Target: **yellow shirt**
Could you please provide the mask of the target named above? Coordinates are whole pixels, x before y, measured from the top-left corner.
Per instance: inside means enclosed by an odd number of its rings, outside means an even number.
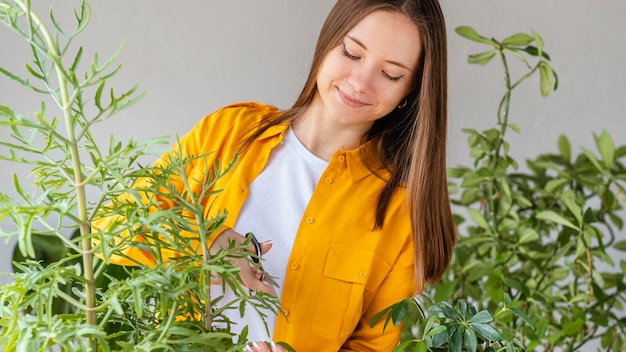
[[[379,194],[385,183],[385,172],[375,175],[362,163],[362,155],[374,155],[368,151],[372,143],[366,143],[360,150],[336,151],[316,187],[300,222],[286,270],[283,291],[279,301],[288,319],[278,314],[273,336],[274,341],[288,342],[297,352],[316,351],[391,351],[397,344],[401,330],[390,323],[383,334],[383,320],[373,327],[369,327],[370,318],[390,305],[411,296],[414,288],[413,271],[413,246],[404,190],[397,190],[388,207],[383,228],[374,230],[375,210]],[[273,148],[282,140],[287,125],[274,126],[268,129],[244,151],[240,153],[241,143],[257,123],[268,116],[280,113],[274,107],[252,103],[241,103],[225,107],[204,118],[180,140],[180,146],[186,155],[201,155],[213,152],[208,158],[196,161],[187,168],[187,178],[192,184],[203,177],[207,165],[213,165],[214,157],[227,164],[238,153],[238,160],[233,169],[218,181],[213,188],[223,190],[208,198],[205,204],[205,216],[207,220],[226,209],[228,214],[224,225],[209,238],[209,243],[225,228],[233,228],[248,193],[248,186],[263,169]],[[144,253],[134,248],[129,248],[125,254],[141,262],[149,263]],[[131,264],[128,260],[112,258],[113,262],[125,265]],[[96,228],[104,224],[95,223]]]

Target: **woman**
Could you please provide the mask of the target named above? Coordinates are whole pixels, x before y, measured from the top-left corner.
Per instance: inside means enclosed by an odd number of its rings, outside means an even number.
[[[228,216],[223,226],[210,237],[208,245],[213,252],[233,241],[243,244],[246,232],[253,232],[261,242],[265,269],[278,279],[277,289],[243,259],[239,259],[241,281],[248,289],[279,295],[284,314],[268,318],[272,341],[285,341],[298,351],[388,351],[398,344],[401,327],[388,326],[383,332],[382,322],[369,327],[371,317],[390,305],[422,291],[426,283],[438,280],[448,265],[456,238],[448,197],[445,165],[447,104],[446,41],[444,20],[437,0],[339,0],[331,11],[321,30],[308,78],[300,95],[292,108],[282,111],[270,106],[251,103],[233,104],[206,117],[180,140],[181,150],[190,155],[202,155],[212,151],[219,160],[230,160],[237,154],[238,160],[234,168],[213,187],[224,190],[207,201],[204,215],[209,218],[227,208]],[[271,340],[247,314],[242,324],[249,325],[250,341]],[[213,160],[204,160],[190,170],[187,179],[203,179],[192,175],[204,172]],[[273,344],[255,343],[247,348],[251,351],[283,350]]]

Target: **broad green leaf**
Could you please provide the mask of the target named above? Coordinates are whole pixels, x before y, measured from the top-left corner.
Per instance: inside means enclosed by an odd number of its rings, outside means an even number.
[[[569,163],[571,159],[571,148],[570,143],[568,139],[565,135],[561,134],[559,137],[558,142],[558,148],[561,155],[566,162]]]
[[[502,42],[503,45],[521,46],[525,46],[528,45],[534,41],[533,37],[527,34],[523,33],[516,33],[504,39]]]
[[[539,57],[543,57],[545,59],[549,61],[550,60],[550,56],[544,51],[543,51],[540,53],[537,47],[530,45],[529,46],[519,49],[526,52],[530,55]]]
[[[536,230],[533,228],[528,228],[524,229],[521,235],[518,244],[523,244],[531,242],[539,239],[540,237]]]
[[[477,54],[469,55],[467,60],[469,64],[476,64],[485,65],[490,62],[493,57],[497,54],[497,51],[493,50],[491,51],[485,52]]]
[[[593,153],[584,147],[580,149],[582,149],[583,153],[587,158],[601,174],[602,172],[603,174],[604,170],[602,166],[597,159]]]
[[[549,95],[555,85],[555,76],[552,68],[545,62],[541,62],[539,65],[540,81],[540,85],[541,94],[544,98]]]
[[[524,312],[517,308],[508,308],[509,310],[522,319],[532,328],[535,329],[534,324],[532,321]]]
[[[542,220],[560,224],[575,230],[579,230],[580,229],[563,217],[553,211],[547,210],[540,212],[536,215],[536,218]]]
[[[402,352],[407,351],[408,347],[415,341],[412,340],[407,340],[401,343],[392,350],[392,352]],[[414,351],[418,350],[419,346],[419,342],[418,343],[415,347],[415,349]],[[428,351],[426,350],[424,350],[424,352]],[[420,342],[424,342],[425,341],[420,341]]]
[[[576,319],[578,320],[571,321],[564,324],[561,330],[561,333],[566,336],[572,336],[576,335],[580,332],[584,325],[584,321],[580,319]]]
[[[468,352],[475,352],[477,349],[477,339],[476,335],[473,330],[467,328],[464,332],[463,336],[464,344],[467,348]]]
[[[478,226],[490,232],[490,228],[485,218],[481,213],[480,211],[473,208],[471,208],[467,211],[469,211],[471,217]]]
[[[488,311],[484,310],[483,310],[472,316],[469,320],[470,323],[488,323],[492,321],[493,321],[493,316]]]
[[[417,344],[414,350],[416,352],[427,352],[428,350],[426,343],[424,340],[420,340]]]
[[[604,129],[600,136],[596,138],[596,143],[600,153],[603,159],[605,169],[610,170],[613,164],[615,152],[615,146],[613,140],[609,134]]]
[[[575,196],[572,191],[568,191],[568,193],[563,195],[561,198],[561,200],[566,207],[567,207],[570,212],[575,218],[577,222],[578,227],[580,227],[581,226],[583,222],[582,217],[582,211],[581,207],[577,204],[574,198]]]
[[[613,248],[614,248],[621,251],[626,251],[626,240],[622,240],[614,244]]]
[[[447,330],[446,326],[442,325],[438,325],[440,326],[437,326],[428,331],[428,333],[424,335],[425,338],[434,336],[438,334],[442,333]]]
[[[482,36],[477,33],[476,30],[471,27],[467,26],[460,26],[455,29],[456,33],[465,38],[477,42],[487,44],[497,47],[499,44],[495,41]]]
[[[509,122],[507,126],[507,127],[511,129],[515,132],[519,134],[520,133],[520,129],[518,125],[513,123],[511,123]]]
[[[408,309],[407,306],[407,300],[404,300],[398,303],[399,304],[394,305],[391,311],[392,321],[394,325],[394,326],[398,326],[405,318],[407,314]]]
[[[546,183],[545,190],[549,193],[558,193],[564,185],[568,183],[570,181],[567,177],[563,177],[559,178],[550,180]]]
[[[489,324],[477,323],[470,323],[470,327],[477,333],[487,339],[493,341],[502,341],[503,339],[502,335],[490,325]]]
[[[462,344],[463,339],[462,332],[461,330],[457,328],[456,330],[452,330],[449,340],[449,352],[462,352],[463,342]]]
[[[463,319],[465,319],[467,315],[467,303],[464,299],[460,299],[457,303],[457,310],[460,314]]]

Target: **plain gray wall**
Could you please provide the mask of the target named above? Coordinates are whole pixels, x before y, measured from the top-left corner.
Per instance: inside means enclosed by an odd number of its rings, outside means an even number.
[[[142,102],[98,127],[98,137],[105,141],[111,133],[119,140],[140,139],[164,135],[183,134],[204,115],[224,105],[238,101],[258,101],[288,108],[299,92],[307,74],[316,37],[323,20],[334,2],[330,0],[223,0],[190,1],[135,0],[92,1],[93,17],[86,31],[75,42],[85,47],[84,61],[96,50],[104,57],[114,52],[123,40],[125,45],[117,61],[124,67],[112,83],[119,92],[137,83],[149,93]],[[618,145],[626,144],[625,93],[626,71],[623,66],[626,61],[626,2],[619,0],[596,2],[585,0],[442,0],[442,6],[448,23],[450,88],[449,166],[469,163],[466,136],[460,130],[467,127],[481,130],[495,125],[497,104],[503,92],[502,69],[496,61],[485,67],[466,64],[467,55],[487,50],[482,46],[461,38],[453,32],[459,25],[470,25],[483,34],[500,39],[516,32],[529,32],[531,28],[542,34],[560,81],[559,90],[546,99],[540,96],[537,79],[532,79],[514,92],[511,110],[511,121],[519,125],[522,131],[520,135],[510,134],[511,154],[519,160],[555,150],[559,134],[567,134],[578,152],[580,146],[594,149],[593,134],[608,130]],[[0,26],[0,66],[24,75],[24,61],[30,59],[28,48],[9,30]],[[24,115],[38,109],[42,97],[31,93],[3,76],[0,80],[0,105],[7,105]],[[0,160],[0,191],[14,195],[10,181],[13,173],[28,183],[27,168]],[[64,24],[76,1],[38,1],[45,11],[51,4]],[[0,272],[10,271],[10,253],[14,242],[0,239]],[[4,127],[0,132],[0,139],[7,140],[9,133]],[[512,62],[514,72],[520,72],[518,62]],[[49,104],[50,115],[60,114]],[[0,225],[9,228],[10,224],[4,221]]]

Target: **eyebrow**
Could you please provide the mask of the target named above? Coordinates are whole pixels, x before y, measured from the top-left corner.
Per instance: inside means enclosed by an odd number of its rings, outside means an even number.
[[[347,39],[348,38],[364,49],[367,50],[367,48],[361,41],[356,38],[349,35],[346,35]],[[399,62],[391,60],[384,60],[388,63],[404,68],[409,71],[411,71],[411,69],[405,65]]]

